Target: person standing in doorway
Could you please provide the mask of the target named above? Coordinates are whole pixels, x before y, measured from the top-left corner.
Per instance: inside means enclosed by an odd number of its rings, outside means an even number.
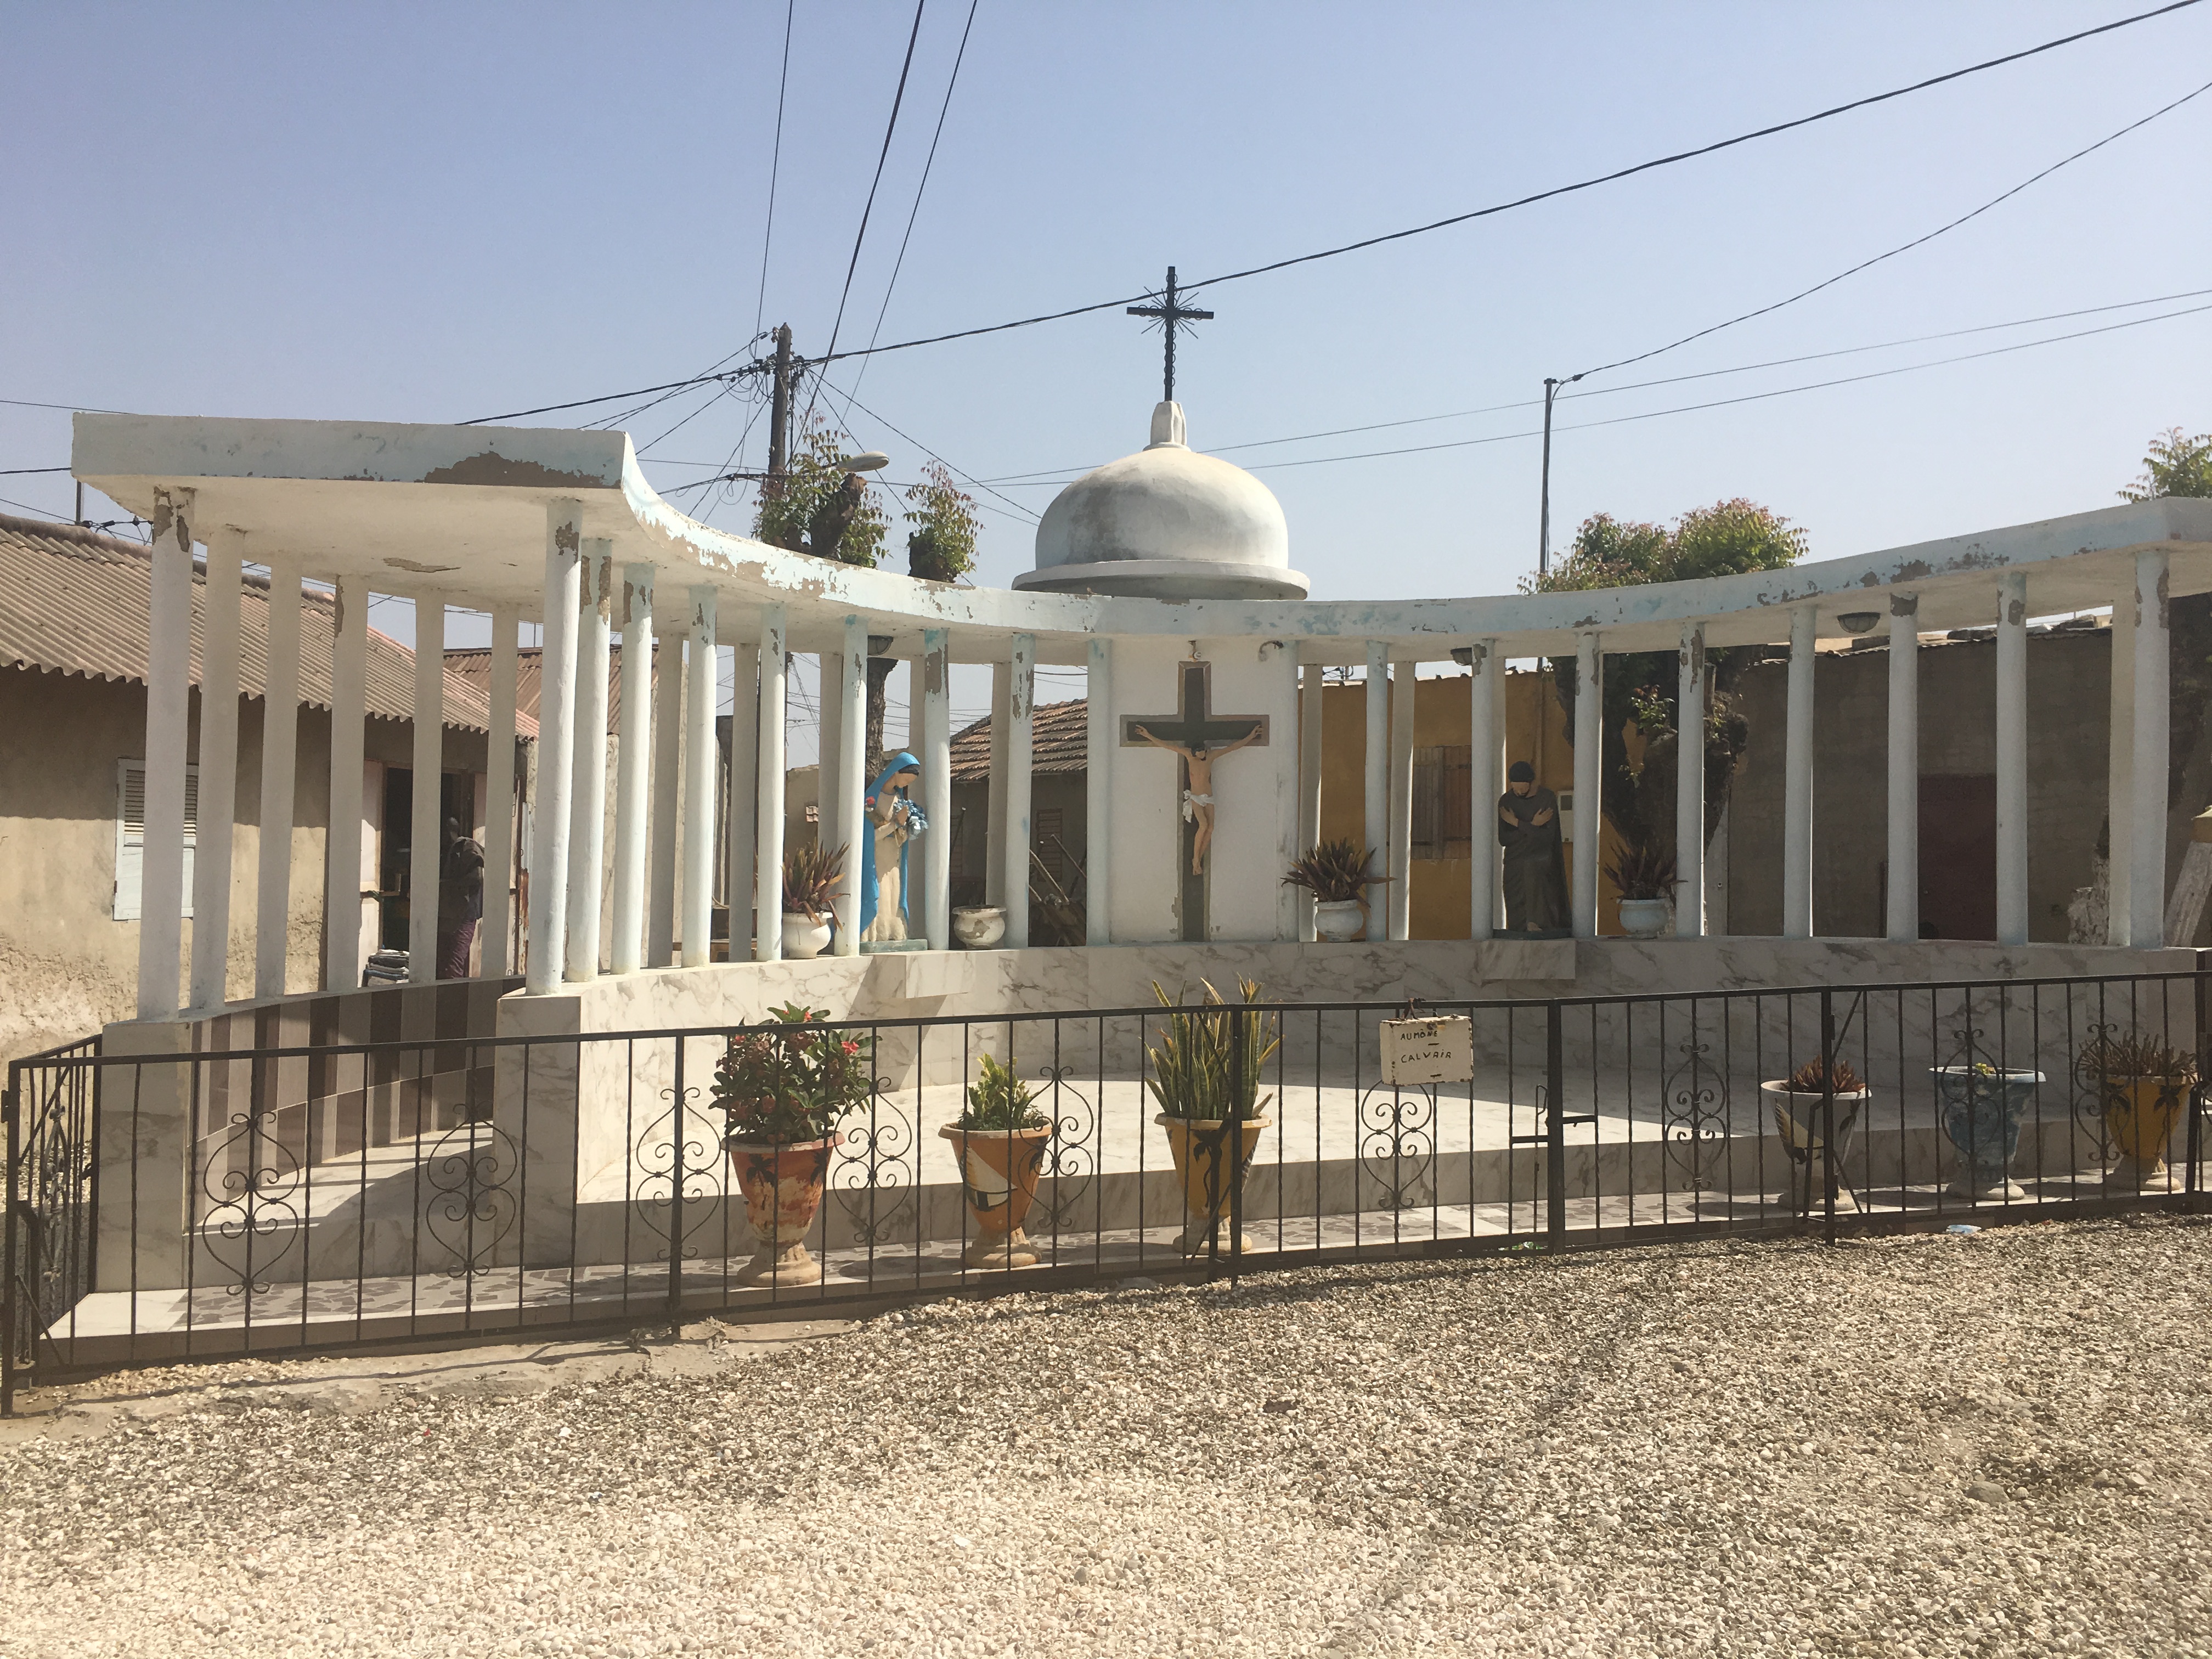
[[[477,842],[464,835],[458,821],[449,818],[445,821],[440,871],[437,927],[438,978],[459,979],[470,977],[469,960],[475,932],[483,913],[483,849]]]

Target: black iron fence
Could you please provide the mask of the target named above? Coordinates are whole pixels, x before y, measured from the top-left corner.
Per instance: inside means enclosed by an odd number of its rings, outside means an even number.
[[[1231,1003],[931,1018],[128,1054],[94,1040],[10,1064],[1,1392],[36,1376],[155,1359],[677,1319],[709,1311],[805,1310],[949,1289],[1024,1288],[1193,1267],[1215,1272],[1376,1255],[1561,1248],[1682,1233],[1963,1224],[2094,1208],[2193,1205],[2201,1193],[2207,975],[2197,974],[1397,1006]]]

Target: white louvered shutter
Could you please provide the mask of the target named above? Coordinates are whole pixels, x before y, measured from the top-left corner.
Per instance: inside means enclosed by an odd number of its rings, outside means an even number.
[[[137,921],[142,916],[143,866],[145,819],[145,771],[142,759],[118,760],[115,881],[112,913],[115,921]],[[197,766],[187,766],[181,915],[189,920],[192,914],[198,780]]]

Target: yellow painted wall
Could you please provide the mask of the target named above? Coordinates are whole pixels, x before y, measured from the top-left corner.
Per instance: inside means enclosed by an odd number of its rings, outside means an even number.
[[[1329,685],[1324,690],[1321,833],[1323,839],[1364,837],[1365,686],[1352,683]],[[1540,784],[1564,794],[1573,790],[1573,755],[1565,720],[1547,672],[1510,672],[1506,681],[1508,761],[1529,760]],[[1412,866],[1409,932],[1415,939],[1468,938],[1469,866],[1466,860],[1419,860]],[[1470,689],[1467,675],[1417,681],[1414,744],[1416,747],[1470,745]],[[1601,875],[1599,923],[1601,933],[1619,933],[1617,894]],[[1616,837],[1607,826],[1601,862],[1611,862],[1617,854]],[[1571,843],[1568,858],[1571,883],[1573,866]]]

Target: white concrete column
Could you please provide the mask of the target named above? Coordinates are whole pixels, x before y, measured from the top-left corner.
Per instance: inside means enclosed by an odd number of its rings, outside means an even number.
[[[1274,772],[1276,896],[1275,939],[1287,942],[1300,940],[1306,915],[1300,890],[1283,883],[1279,878],[1303,852],[1300,777],[1301,745],[1291,741],[1299,724],[1301,696],[1297,641],[1286,640],[1264,641],[1259,647],[1260,659],[1273,668],[1276,678],[1268,696],[1271,740],[1264,753]]]
[[[658,641],[669,646],[669,662],[659,664],[657,648],[653,671],[653,763],[647,966],[658,968],[673,965],[682,788],[682,758],[684,738],[684,634],[678,632]]]
[[[1389,876],[1389,705],[1388,644],[1372,640],[1368,641],[1365,670],[1364,775],[1364,837],[1370,856],[1370,870],[1379,880],[1367,890],[1368,922],[1364,937],[1374,939],[1387,933],[1389,887],[1379,879]]]
[[[1602,838],[1602,747],[1603,659],[1599,634],[1586,631],[1577,637],[1577,687],[1574,720],[1574,830],[1571,903],[1573,931],[1577,939],[1598,936],[1599,878]]]
[[[1474,641],[1471,647],[1470,713],[1470,939],[1486,940],[1495,934],[1499,884],[1498,799],[1504,791],[1494,733],[1498,728],[1505,664],[1494,638]]]
[[[619,612],[623,629],[616,794],[616,827],[609,961],[611,973],[635,972],[645,963],[645,932],[652,773],[652,673],[655,569],[651,564],[634,563],[623,567]]]
[[[1999,577],[1997,592],[1996,722],[1996,933],[2001,945],[2026,945],[2029,933],[2027,787],[2026,573],[2008,572]]]
[[[1115,748],[1113,676],[1113,644],[1110,638],[1094,636],[1089,641],[1086,699],[1085,860],[1086,907],[1085,939],[1089,945],[1104,945],[1111,942],[1111,806]]]
[[[242,546],[243,534],[233,527],[210,525],[205,533],[206,572],[202,597],[203,640],[192,902],[193,923],[188,1006],[198,1011],[220,1007],[227,999],[228,955],[236,782]],[[358,794],[359,766],[354,781]]]
[[[754,927],[757,758],[760,647],[757,642],[735,643],[732,649],[731,752],[726,803],[726,854],[725,887],[729,921],[728,956],[733,963],[750,960]]]
[[[437,954],[438,888],[441,866],[441,802],[445,606],[442,596],[418,596],[414,601],[413,771],[409,885],[409,977],[411,983],[430,983],[440,977]]]
[[[516,809],[516,734],[519,607],[499,604],[492,607],[483,907],[480,927],[479,976],[502,980],[511,970],[510,945],[513,921],[509,887],[513,877],[518,819]]]
[[[916,754],[923,769],[921,782],[927,827],[923,837],[923,866],[926,871],[924,931],[933,949],[952,949],[950,925],[950,868],[954,823],[951,770],[951,711],[949,697],[949,630],[925,629],[921,676],[922,748]],[[1097,696],[1094,665],[1091,696]]]
[[[1919,745],[1917,596],[1912,593],[1893,593],[1890,599],[1887,744],[1887,935],[1892,942],[1911,942],[1918,939],[1918,807]]]
[[[992,664],[989,763],[990,776],[987,805],[986,905],[995,907],[1007,904],[1004,872],[1006,866],[1006,807],[1011,788],[1007,762],[1010,746],[1012,669],[1008,662],[1002,660]]]
[[[137,1014],[140,1019],[170,1018],[179,1010],[184,895],[183,867],[190,690],[189,668],[193,607],[191,493],[156,489],[152,526],[147,718],[144,763]]]
[[[532,995],[552,994],[562,982],[565,955],[567,883],[572,788],[574,710],[577,652],[576,617],[581,586],[581,503],[572,498],[554,498],[546,504],[547,549],[543,610],[537,799],[533,806],[526,992]]]
[[[367,621],[369,592],[365,578],[344,575],[337,580],[334,599],[331,734],[325,871],[324,989],[335,992],[358,988],[362,975],[360,945],[362,921]],[[203,766],[203,814],[206,801]]]
[[[682,967],[706,966],[711,960],[711,915],[716,846],[716,812],[719,777],[719,750],[715,738],[716,596],[713,588],[701,584],[689,589],[690,616],[685,667],[683,845],[683,873],[680,918]]]
[[[1006,909],[1006,944],[1009,949],[1025,948],[1029,942],[1029,868],[1030,858],[1035,641],[1032,635],[1017,634],[1011,641],[1006,754],[1006,836],[1002,846],[1002,875]]]
[[[2170,696],[2169,623],[2169,554],[2160,548],[2137,552],[2136,569],[2131,838],[2129,878],[2130,944],[2136,949],[2155,949],[2164,944]]]
[[[762,607],[757,738],[757,775],[754,904],[757,915],[757,959],[766,963],[781,959],[786,781],[786,706],[789,664],[786,606],[774,604]]]
[[[1389,868],[1393,879],[1388,890],[1389,938],[1400,941],[1409,938],[1413,778],[1417,700],[1418,662],[1401,659],[1394,665],[1389,757]]]
[[[836,662],[840,672],[840,693],[836,702],[837,721],[835,842],[846,848],[842,876],[836,904],[836,926],[831,952],[841,957],[860,955],[860,889],[865,841],[873,832],[866,817],[866,622],[855,614],[843,619],[843,650]]]
[[[2107,943],[2122,948],[2130,944],[2131,875],[2133,849],[2136,609],[2133,571],[2130,571],[2126,592],[2115,599],[2111,625],[2110,700],[2108,714]]]
[[[612,603],[611,542],[605,538],[589,538],[584,544],[579,594],[577,663],[569,857],[566,872],[569,892],[566,917],[564,979],[572,983],[596,977],[600,963],[606,794],[606,745]]]
[[[1489,737],[1490,751],[1494,757],[1491,798],[1485,806],[1493,839],[1497,833],[1497,803],[1505,791],[1511,758],[1509,752],[1510,680],[1509,659],[1495,641],[1488,641],[1496,679],[1494,702],[1495,722]],[[1493,933],[1503,933],[1505,925],[1504,897],[1501,864],[1498,865],[1497,896],[1491,923]],[[1484,741],[1481,732],[1471,733],[1477,744]]]
[[[1325,667],[1318,663],[1304,665],[1300,706],[1298,793],[1298,854],[1310,851],[1320,841],[1321,801],[1323,762]],[[1299,921],[1298,939],[1309,943],[1316,939],[1314,898],[1307,890],[1295,888]]]
[[[295,821],[300,645],[301,570],[297,556],[282,552],[270,558],[270,621],[263,717],[256,925],[256,997],[276,997],[286,994],[293,826]]]
[[[1814,938],[1814,926],[1812,883],[1814,835],[1813,814],[1814,747],[1817,608],[1804,604],[1792,608],[1787,690],[1784,796],[1783,933],[1788,939]]]
[[[1677,856],[1675,933],[1680,938],[1700,939],[1705,933],[1705,629],[1702,623],[1687,623],[1683,627],[1678,654],[1677,767],[1676,836]]]
[[[839,791],[844,775],[843,747],[846,676],[842,652],[823,652],[818,657],[817,802],[817,836],[823,849],[834,849],[839,843],[837,827],[843,820]],[[857,867],[858,846],[848,849]]]

